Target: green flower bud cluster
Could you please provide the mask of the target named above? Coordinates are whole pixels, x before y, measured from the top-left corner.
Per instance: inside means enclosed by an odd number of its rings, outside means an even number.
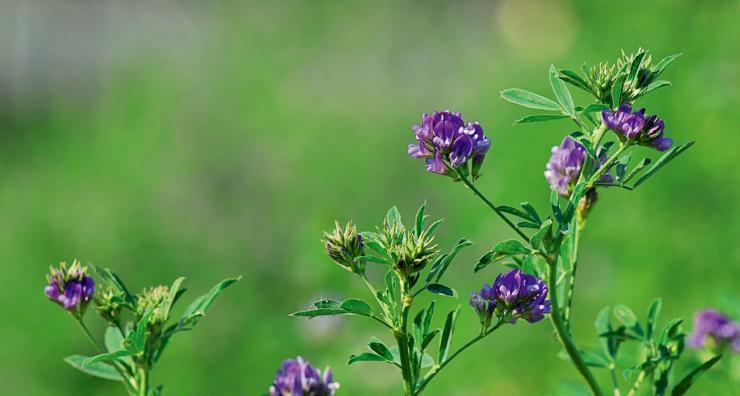
[[[137,303],[137,315],[140,320],[151,308],[152,312],[148,322],[149,329],[153,332],[157,332],[167,322],[169,313],[167,304],[166,303],[169,293],[169,287],[161,285],[146,289],[138,296]]]
[[[364,255],[364,242],[361,235],[359,235],[355,226],[350,222],[343,228],[336,221],[334,230],[330,233],[324,232],[325,239],[324,240],[327,254],[338,264],[349,271],[357,273],[363,273],[365,269],[365,263],[361,260],[356,259]]]

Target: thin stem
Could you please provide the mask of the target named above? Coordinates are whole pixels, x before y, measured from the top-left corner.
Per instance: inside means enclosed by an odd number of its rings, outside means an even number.
[[[611,364],[609,367],[611,379],[612,381],[614,392],[614,396],[621,396],[621,393],[619,384],[614,364]]]
[[[529,243],[530,239],[527,235],[501,212],[499,208],[490,201],[483,193],[479,191],[469,179],[459,170],[456,170],[460,178],[469,189],[470,189],[482,200],[510,227],[524,240]]]
[[[578,250],[580,239],[580,235],[583,228],[583,223],[579,220],[580,216],[577,214],[573,221],[573,227],[574,233],[572,241],[571,240],[572,245],[570,257],[571,263],[571,267],[569,281],[567,291],[567,300],[564,309],[564,318],[567,331],[570,332],[570,326],[572,307],[572,303],[574,292],[578,259]]]
[[[410,294],[407,282],[403,276],[400,276],[401,296],[402,301],[401,324],[400,328],[394,334],[398,344],[402,371],[405,396],[415,396],[415,381],[414,381],[408,344],[408,335],[407,331],[408,317],[413,298]]]
[[[551,321],[567,353],[579,372],[586,381],[594,396],[604,396],[595,378],[581,356],[573,340],[565,326],[558,302],[557,272],[557,257],[544,256],[549,266],[548,276],[552,303]]]
[[[636,380],[627,394],[627,396],[634,396],[647,375],[646,371],[645,370],[641,370]]]
[[[75,319],[85,334],[89,341],[93,344],[96,349],[98,353],[105,353],[105,350],[95,339],[87,327],[84,323],[81,318],[75,316]]]
[[[77,322],[90,342],[91,342],[99,354],[105,353],[106,351],[101,344],[97,341],[84,323],[81,317],[74,316],[75,321]],[[114,362],[112,366],[124,380],[124,383],[128,392],[132,395],[134,390],[133,385],[133,381],[131,381],[131,377],[127,374],[124,368]]]
[[[428,372],[422,380],[416,390],[418,395],[426,386],[437,374],[457,356],[469,347],[481,340],[495,331],[504,323],[500,319],[496,324],[486,331],[479,334],[467,342],[448,357],[449,358]]]
[[[608,159],[604,163],[591,177],[588,182],[587,189],[593,186],[597,182],[601,179],[601,177],[605,174],[618,158],[619,155],[624,152],[627,147],[629,147],[630,144],[620,143],[619,149]]]
[[[358,274],[365,284],[386,316],[386,318],[390,318],[390,314],[387,306],[378,296],[377,291],[373,284],[368,280],[364,272]],[[384,320],[373,314],[371,317],[387,327],[393,331],[393,327]]]

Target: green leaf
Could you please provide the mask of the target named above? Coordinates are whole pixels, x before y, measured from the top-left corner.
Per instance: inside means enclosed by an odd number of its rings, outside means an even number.
[[[342,302],[341,307],[343,309],[349,313],[365,316],[370,316],[372,312],[370,305],[362,300],[358,299],[351,298],[346,300]]]
[[[358,362],[388,362],[384,357],[371,353],[365,352],[367,353],[362,353],[358,355],[351,355],[348,361],[348,366]]]
[[[545,97],[522,89],[514,88],[502,90],[501,93],[502,98],[512,103],[529,108],[556,111],[560,111],[560,106],[555,102]]]
[[[636,164],[634,168],[630,170],[627,174],[621,181],[622,184],[628,183],[629,181],[642,171],[645,167],[651,163],[651,160],[648,158],[643,158],[641,161]]]
[[[436,230],[441,224],[444,220],[445,219],[439,219],[432,223],[427,230],[427,235],[433,235]]]
[[[652,302],[648,310],[647,322],[646,335],[646,339],[649,341],[654,333],[658,316],[660,312],[662,304],[662,299],[658,298]]]
[[[394,359],[393,355],[389,348],[380,340],[374,337],[373,337],[368,344],[371,350],[372,350],[380,356],[387,360],[392,362]]]
[[[565,83],[559,78],[559,74],[554,65],[551,65],[549,71],[550,83],[553,91],[564,112],[571,116],[575,115],[574,103],[571,95]]]
[[[699,366],[686,375],[673,389],[671,395],[674,396],[680,396],[686,393],[693,384],[703,373],[707,371],[722,358],[721,354],[710,359]]]
[[[185,311],[182,318],[187,318],[191,317],[196,318],[204,315],[207,310],[219,295],[223,293],[225,289],[242,278],[240,276],[235,278],[229,278],[222,281],[217,284],[207,293],[197,298]]]
[[[427,286],[428,291],[434,294],[442,295],[456,298],[457,294],[455,290],[444,285],[436,283],[432,283]]]
[[[609,107],[603,104],[599,103],[595,103],[593,104],[589,104],[587,107],[580,111],[581,114],[586,114],[594,112],[600,112],[606,109],[609,109]]]
[[[164,312],[166,312],[168,317],[171,310],[176,300],[179,296],[180,287],[185,279],[185,277],[179,277],[174,281],[170,287],[168,296],[164,303]]]
[[[591,89],[588,83],[580,77],[577,73],[567,69],[560,69],[559,71],[560,75],[560,79],[569,83],[589,93],[592,93]]]
[[[119,276],[111,270],[107,268],[100,267],[94,264],[90,264],[94,270],[99,276],[107,281],[114,286],[120,291],[124,294],[124,298],[127,303],[132,307],[136,307],[136,299],[135,295],[131,294]]]
[[[659,80],[651,83],[646,87],[644,89],[641,94],[641,95],[645,95],[646,94],[662,87],[668,86],[672,85],[670,81],[663,80]]]
[[[530,214],[535,221],[537,223],[541,224],[542,222],[541,218],[540,217],[533,206],[528,202],[522,202],[520,205]]]
[[[447,317],[440,342],[440,346],[438,358],[440,364],[446,361],[451,343],[458,312],[459,312],[459,306],[456,310],[450,311]]]
[[[307,317],[311,318],[321,316],[333,316],[347,314],[349,313],[343,309],[329,308],[319,308],[321,309],[309,310],[301,311],[290,314],[290,316],[299,317]]]
[[[100,378],[116,381],[124,381],[120,374],[116,371],[114,367],[108,364],[100,362],[91,364],[85,367],[84,362],[90,358],[80,355],[72,355],[65,358],[64,361],[73,367],[89,375]]]
[[[661,168],[669,162],[688,149],[696,142],[694,140],[679,146],[675,146],[666,152],[642,175],[638,179],[634,184],[632,188],[635,188],[641,184]]]
[[[630,83],[634,82],[638,72],[642,63],[642,60],[646,54],[647,53],[643,51],[643,52],[638,53],[632,61],[627,81],[631,82]]]
[[[626,74],[621,74],[615,81],[612,87],[612,106],[615,110],[621,105],[621,101],[622,97],[621,97],[624,84],[626,78]]]
[[[560,224],[565,224],[565,222],[562,211],[560,207],[558,193],[552,190],[550,197],[550,202],[552,211],[555,218]]]
[[[384,258],[371,255],[363,255],[365,256],[360,256],[355,259],[357,261],[362,261],[376,263],[382,264],[386,264],[390,263]]]
[[[473,242],[467,239],[460,239],[450,253],[439,257],[434,263],[426,279],[425,283],[429,283],[433,280],[439,282],[441,278],[456,256],[462,249],[473,244]]]
[[[487,266],[492,262],[498,261],[508,256],[519,254],[526,254],[530,252],[526,247],[516,240],[507,240],[498,243],[488,252],[481,257],[475,267],[474,272],[478,272]]]
[[[415,224],[416,226],[415,233],[416,231],[417,238],[423,232],[425,217],[426,219],[425,212],[425,208],[426,202],[424,202],[417,211]]]
[[[654,67],[653,75],[656,77],[660,75],[667,67],[669,65],[676,59],[680,56],[682,55],[682,53],[678,53],[678,54],[671,55],[664,58]]]
[[[509,214],[514,215],[523,219],[526,220],[534,222],[536,221],[536,219],[532,217],[531,213],[528,213],[518,209],[509,206],[503,205],[499,206],[497,206],[497,209],[501,212],[503,212]]]
[[[324,299],[314,302],[313,305],[318,309],[341,309],[341,303],[337,301],[329,299]]]
[[[118,351],[124,349],[123,340],[124,342],[124,337],[119,328],[115,326],[109,325],[106,330],[105,335],[104,343],[107,351],[112,352]]]
[[[539,249],[541,244],[545,237],[549,235],[552,227],[552,219],[547,219],[541,226],[537,232],[530,238],[530,243],[534,248]]]
[[[89,367],[96,363],[100,363],[113,360],[116,360],[122,357],[125,357],[133,355],[128,350],[123,349],[112,352],[101,354],[88,358],[81,364],[85,367]]]
[[[569,115],[555,114],[538,114],[536,115],[532,115],[526,116],[514,121],[514,124],[528,123],[541,122],[564,119],[569,118]]]
[[[386,221],[387,221],[389,225],[398,224],[399,226],[402,225],[400,212],[398,210],[396,206],[394,206],[388,210],[386,217]]]
[[[570,134],[569,136],[581,144],[592,158],[596,158],[596,154],[592,144],[586,135],[579,131],[577,131]]]
[[[637,322],[637,317],[630,308],[624,305],[618,305],[614,307],[613,313],[615,317],[627,327],[633,327]]]

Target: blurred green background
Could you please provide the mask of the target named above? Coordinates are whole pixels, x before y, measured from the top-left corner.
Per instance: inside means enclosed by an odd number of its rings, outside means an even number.
[[[397,204],[408,219],[425,199],[430,215],[447,219],[438,235],[445,250],[462,236],[475,240],[450,269],[448,284],[460,291],[461,300],[441,302],[444,309],[463,304],[457,342],[475,331],[477,320],[465,304],[468,291],[490,281],[501,268],[493,266],[475,276],[471,269],[482,251],[512,233],[462,186],[424,171],[423,163],[406,157],[406,147],[421,113],[450,107],[481,123],[493,142],[479,186],[498,203],[514,204],[528,199],[544,212],[549,191],[542,174],[551,147],[574,128],[567,121],[512,127],[527,112],[498,98],[500,89],[514,86],[548,94],[546,72],[550,64],[577,69],[580,64],[616,59],[620,51],[646,47],[657,57],[684,52],[664,76],[675,84],[651,95],[641,104],[663,117],[677,143],[697,139],[695,147],[635,192],[605,191],[583,239],[579,283],[575,299],[575,337],[581,344],[596,345],[592,321],[602,306],[626,303],[642,314],[655,296],[664,297],[662,321],[679,316],[689,319],[697,309],[712,306],[735,312],[740,258],[740,175],[737,171],[740,87],[740,1],[630,1],[618,2],[523,0],[453,3],[437,2],[281,1],[267,2],[38,2],[3,1],[0,20],[0,247],[3,277],[0,376],[0,395],[120,395],[119,385],[83,376],[61,361],[68,354],[93,352],[71,319],[42,295],[47,266],[76,258],[116,269],[135,290],[187,275],[191,299],[224,277],[242,274],[243,280],[225,293],[196,330],[178,338],[154,375],[168,395],[255,395],[267,390],[282,359],[301,354],[317,366],[332,366],[345,396],[399,394],[399,377],[393,368],[370,364],[347,367],[347,356],[363,350],[369,336],[384,333],[372,322],[358,318],[308,321],[287,317],[319,297],[365,297],[363,285],[325,258],[320,235],[337,220],[352,219],[364,229],[375,228],[390,205]],[[575,394],[579,380],[574,368],[559,359],[549,323],[510,325],[457,360],[429,387],[429,395],[528,395]],[[732,395],[733,386],[721,370],[702,378],[694,395]],[[105,325],[89,314],[88,322],[101,332]],[[684,362],[695,364],[699,356],[692,351]]]

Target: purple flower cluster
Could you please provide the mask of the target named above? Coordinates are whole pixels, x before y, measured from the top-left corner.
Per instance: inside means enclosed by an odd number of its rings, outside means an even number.
[[[585,147],[567,135],[559,146],[554,146],[551,151],[552,155],[546,166],[544,174],[552,189],[562,196],[569,197],[572,190],[581,172],[582,167],[587,155]],[[606,151],[599,149],[597,153],[599,158],[598,166],[594,166],[595,169],[606,161]],[[612,181],[612,176],[607,172],[599,181],[607,183]]]
[[[284,361],[281,368],[276,374],[274,382],[270,389],[270,396],[333,396],[339,387],[339,383],[334,382],[331,369],[327,367],[322,375],[321,371],[313,367],[300,356],[295,359],[289,359]]]
[[[480,293],[472,292],[470,301],[471,305],[476,311],[484,324],[489,323],[494,312],[509,322],[514,323],[521,318],[533,323],[542,320],[546,314],[550,312],[551,301],[547,300],[548,288],[544,281],[534,276],[524,273],[516,268],[504,274],[499,274],[491,287],[485,283]]]
[[[645,109],[643,108],[633,113],[630,103],[624,103],[615,113],[608,109],[602,110],[602,119],[608,128],[630,140],[636,141],[643,145],[654,148],[659,151],[664,151],[672,146],[673,140],[664,136],[665,125],[662,119],[654,115],[645,117]]]
[[[65,263],[60,264],[59,269],[51,268],[50,273],[47,277],[49,283],[44,290],[47,297],[63,307],[67,310],[74,313],[82,313],[91,300],[95,290],[95,283],[92,277],[87,274],[87,268],[80,265],[76,260],[68,270]]]
[[[472,157],[474,177],[490,146],[490,140],[484,135],[482,127],[476,122],[465,123],[460,113],[447,111],[435,112],[431,115],[423,114],[421,125],[414,125],[413,130],[417,140],[417,144],[409,144],[408,149],[409,155],[415,158],[425,158],[427,166],[427,171],[440,174],[451,174],[453,168],[459,168],[468,162]]]
[[[710,346],[721,348],[728,346],[735,352],[740,352],[740,323],[733,321],[728,317],[713,309],[707,309],[697,313],[694,319],[694,330],[688,339],[688,345],[693,348],[701,348],[706,346]],[[711,341],[710,345],[706,341]]]

